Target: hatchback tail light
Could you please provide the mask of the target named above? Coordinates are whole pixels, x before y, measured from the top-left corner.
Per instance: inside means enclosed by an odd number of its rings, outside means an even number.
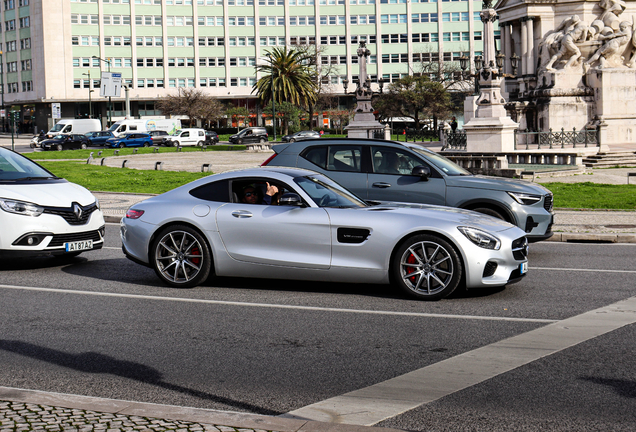
[[[262,166],[266,166],[278,155],[275,153],[271,156],[265,161],[260,165]]]

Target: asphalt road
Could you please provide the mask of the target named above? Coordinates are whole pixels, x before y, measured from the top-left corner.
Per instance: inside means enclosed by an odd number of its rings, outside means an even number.
[[[634,260],[636,245],[606,245],[559,243],[531,244],[529,275],[520,283],[504,288],[464,293],[436,303],[412,301],[384,286],[314,283],[245,279],[218,279],[190,291],[164,287],[151,270],[126,260],[121,252],[116,224],[107,225],[107,247],[69,260],[39,259],[0,262],[1,285],[0,385],[38,390],[235,411],[280,415],[429,366],[452,360],[465,353],[520,335],[636,295]],[[393,412],[377,425],[424,431],[461,430],[632,430],[636,420],[636,382],[634,368],[636,326],[628,325],[546,356],[401,414]]]

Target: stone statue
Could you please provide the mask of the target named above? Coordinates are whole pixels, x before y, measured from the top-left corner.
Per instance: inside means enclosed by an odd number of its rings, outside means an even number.
[[[596,61],[600,60],[599,68],[607,67],[608,65],[613,66],[623,63],[623,59],[621,56],[625,49],[625,47],[634,37],[632,26],[627,20],[620,23],[618,31],[612,33],[607,35],[600,34],[596,40],[604,41],[602,45],[597,49],[595,53],[586,63],[587,67]]]
[[[622,14],[626,7],[625,1],[621,0],[601,0],[599,5],[604,11],[599,18],[603,22],[605,27],[609,27],[614,31],[619,30],[620,22],[618,15]]]
[[[556,61],[567,54],[568,58],[564,68],[570,68],[581,56],[581,52],[577,45],[577,43],[586,41],[588,36],[588,25],[580,19],[576,14],[563,22],[549,38],[548,36],[543,40],[553,48],[554,44],[558,44],[559,50],[553,55],[545,66],[545,70],[552,72],[556,70],[552,67]]]

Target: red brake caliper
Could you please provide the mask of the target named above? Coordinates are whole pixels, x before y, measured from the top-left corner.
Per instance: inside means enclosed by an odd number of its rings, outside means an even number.
[[[417,262],[415,256],[411,253],[407,259],[406,262],[409,264],[416,264]],[[416,270],[412,267],[407,267],[406,269],[406,273],[409,274],[414,272]],[[413,283],[417,282],[416,281],[416,276],[411,276],[413,277],[409,277],[409,280]]]
[[[200,262],[200,258],[198,257],[193,257],[191,260],[194,264],[198,265]],[[200,253],[198,247],[194,247],[191,252],[192,252],[193,255],[199,255]]]

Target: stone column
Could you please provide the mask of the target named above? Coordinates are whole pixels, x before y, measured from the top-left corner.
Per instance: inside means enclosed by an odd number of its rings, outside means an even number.
[[[504,73],[512,73],[512,68],[510,63],[510,59],[512,55],[513,51],[512,47],[511,42],[512,41],[510,32],[511,28],[511,23],[505,22],[507,23],[500,23],[502,49],[502,51],[505,56],[504,67]]]
[[[527,31],[528,22],[526,18],[522,18],[521,21],[521,75],[523,76],[527,75],[528,71],[528,29]]]
[[[493,8],[482,10],[480,14],[481,19],[484,28],[483,33],[483,53],[484,67],[489,66],[491,61],[495,64],[496,58],[496,53],[494,37],[494,22],[498,16]]]
[[[526,17],[526,27],[527,35],[526,39],[527,45],[527,63],[526,74],[535,74],[536,64],[535,65],[534,46],[534,17]]]

